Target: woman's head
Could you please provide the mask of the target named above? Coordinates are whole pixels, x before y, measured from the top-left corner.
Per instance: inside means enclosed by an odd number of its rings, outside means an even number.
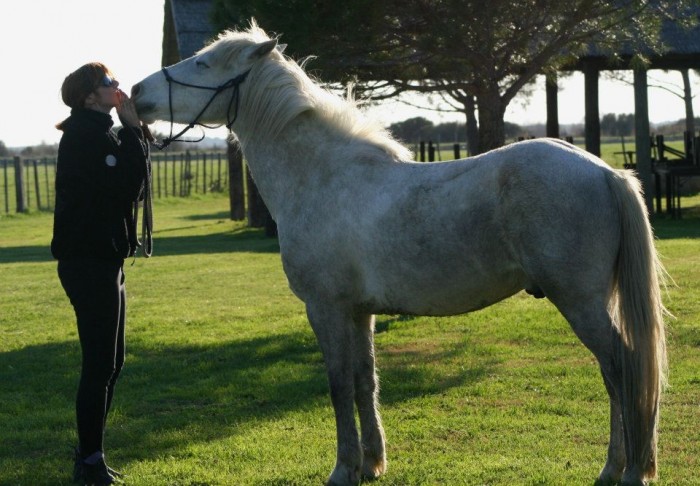
[[[61,93],[64,103],[72,109],[89,108],[107,113],[119,104],[119,83],[108,68],[103,63],[93,62],[84,65],[66,77],[61,87]],[[62,122],[56,126],[62,130]]]
[[[113,87],[113,83],[117,83],[112,74],[104,64],[97,62],[92,62],[84,65],[67,76],[64,81],[61,88],[62,98],[65,104],[71,108],[84,108],[91,94],[96,93],[100,87]]]

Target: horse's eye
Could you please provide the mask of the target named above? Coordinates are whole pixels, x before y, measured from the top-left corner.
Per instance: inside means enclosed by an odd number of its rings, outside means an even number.
[[[201,60],[197,60],[196,62],[196,66],[200,68],[209,68],[210,66],[205,62]]]

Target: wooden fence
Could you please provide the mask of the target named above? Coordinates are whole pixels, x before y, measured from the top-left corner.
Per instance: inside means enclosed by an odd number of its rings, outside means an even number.
[[[178,197],[186,197],[192,194],[227,191],[229,182],[228,166],[226,152],[222,151],[214,152],[189,151],[178,153],[152,153],[153,198]],[[0,182],[2,189],[0,212],[7,214],[17,212],[26,212],[31,210],[52,211],[55,203],[55,189],[56,157],[47,157],[39,158],[16,157],[0,159]]]
[[[155,198],[168,197],[185,197],[195,193],[222,192],[228,190],[228,165],[226,152],[193,152],[187,151],[173,154],[156,154],[152,155],[153,194]]]

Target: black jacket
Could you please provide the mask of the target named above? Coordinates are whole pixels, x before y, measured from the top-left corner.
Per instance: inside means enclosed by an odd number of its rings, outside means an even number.
[[[143,192],[147,175],[148,145],[142,140],[140,130],[127,127],[122,128],[117,137],[111,129],[113,121],[110,115],[88,109],[73,109],[68,119],[63,122],[64,133],[59,145],[56,180],[56,198],[53,234],[51,249],[54,258],[61,260],[81,258],[122,259],[133,255],[138,245],[135,216],[136,205]]]

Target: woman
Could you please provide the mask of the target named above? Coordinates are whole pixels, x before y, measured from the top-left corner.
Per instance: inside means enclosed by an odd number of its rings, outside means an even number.
[[[107,467],[104,457],[103,437],[106,420],[113,397],[115,383],[124,363],[124,339],[126,299],[123,269],[124,259],[134,255],[139,243],[136,232],[138,202],[147,190],[149,175],[148,147],[134,106],[110,71],[102,63],[91,63],[83,66],[66,77],[61,89],[62,99],[71,109],[71,115],[56,127],[63,132],[59,147],[56,180],[56,200],[51,250],[58,263],[58,277],[75,311],[82,354],[82,366],[76,402],[77,425],[79,442],[75,457],[74,480],[85,484],[106,485],[114,483],[119,473]],[[113,123],[110,112],[115,107],[123,126],[117,136],[111,130]]]

